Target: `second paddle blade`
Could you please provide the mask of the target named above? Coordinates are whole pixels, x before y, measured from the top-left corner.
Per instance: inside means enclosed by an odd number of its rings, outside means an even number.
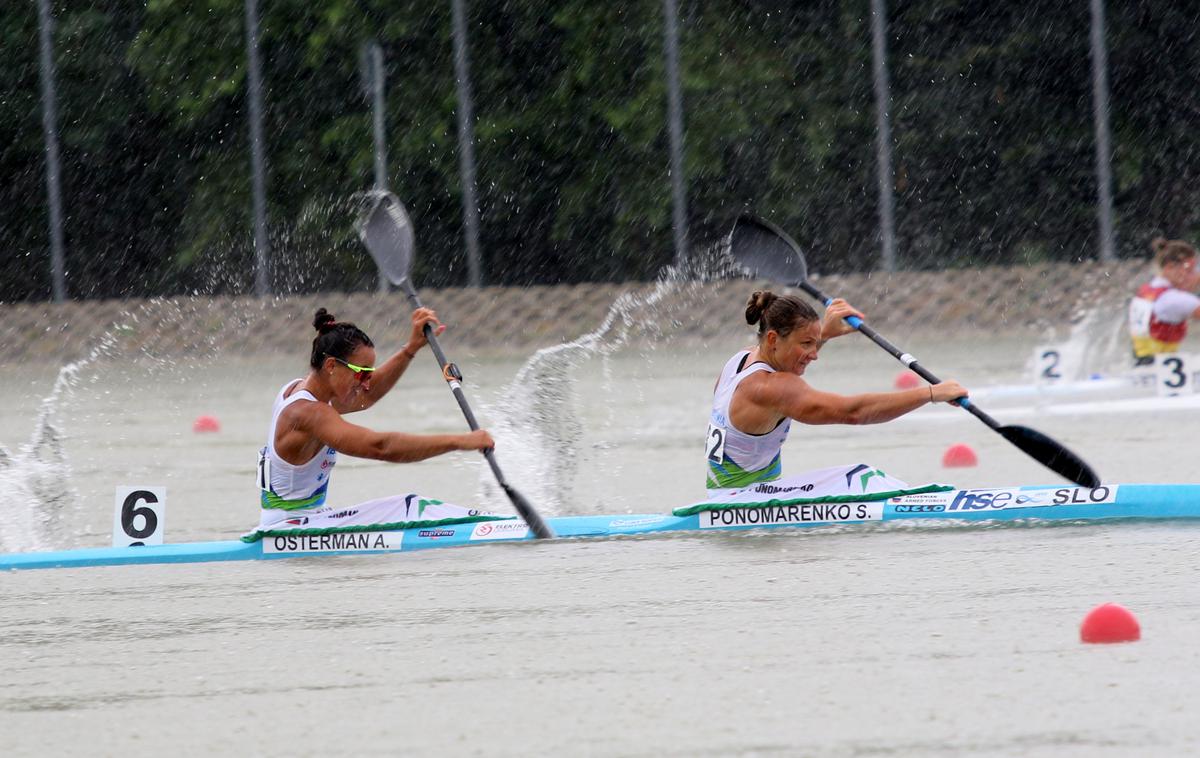
[[[391,283],[398,286],[407,278],[411,266],[414,244],[414,234],[412,225],[402,203],[391,193],[382,192],[374,194],[370,207],[357,223],[358,233],[379,268]]]
[[[737,220],[729,236],[729,253],[750,277],[772,279],[791,285],[799,284],[807,279],[806,264],[798,245],[784,232],[772,223],[745,214]]]
[[[1039,431],[1023,426],[1011,425],[999,427],[997,431],[1016,446],[1053,471],[1083,487],[1094,488],[1102,485],[1099,477],[1086,462],[1054,440]]]

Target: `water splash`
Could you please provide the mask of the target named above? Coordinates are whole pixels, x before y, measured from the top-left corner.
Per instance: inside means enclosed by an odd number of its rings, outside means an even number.
[[[699,251],[691,265],[666,267],[647,291],[626,292],[617,297],[596,329],[574,340],[538,350],[525,363],[498,400],[488,406],[493,420],[490,429],[501,447],[501,462],[510,481],[544,514],[576,513],[603,507],[598,501],[578,502],[573,497],[580,463],[581,441],[587,431],[584,427],[575,390],[577,373],[589,360],[600,359],[606,387],[614,386],[609,357],[637,342],[645,344],[648,353],[673,330],[687,326],[671,317],[676,310],[693,311],[673,299],[686,298],[706,282],[732,273],[724,243]],[[481,474],[481,501],[494,508],[507,501],[486,468]],[[605,480],[620,481],[620,471],[615,463],[605,463]],[[619,417],[612,404],[606,404],[610,410],[609,424],[630,423]]]
[[[79,500],[71,485],[71,475],[58,416],[67,394],[78,382],[82,369],[110,352],[116,341],[111,335],[106,335],[83,359],[67,364],[60,369],[50,392],[40,403],[30,439],[14,452],[0,444],[0,491],[5,492],[6,512],[0,523],[0,548],[7,552],[49,549],[55,547]]]

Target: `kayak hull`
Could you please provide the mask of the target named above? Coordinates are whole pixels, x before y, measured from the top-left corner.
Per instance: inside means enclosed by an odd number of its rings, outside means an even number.
[[[975,488],[891,498],[885,501],[828,504],[770,501],[752,506],[705,511],[692,515],[650,514],[552,517],[547,522],[559,538],[603,538],[671,532],[738,531],[773,528],[806,528],[844,524],[910,521],[951,523],[956,522],[1077,522],[1200,518],[1200,484],[1120,484],[1093,488],[1044,486],[1008,488]],[[0,555],[0,570],[180,563],[224,562],[310,556],[374,554],[535,539],[526,525],[516,519],[390,531],[271,536],[249,543],[236,540],[163,544],[150,546],[93,548]]]

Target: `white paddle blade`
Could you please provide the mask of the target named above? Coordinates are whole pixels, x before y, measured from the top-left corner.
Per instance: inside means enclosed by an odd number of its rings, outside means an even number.
[[[797,243],[784,232],[772,223],[748,215],[738,218],[729,236],[729,251],[731,256],[748,275],[754,278],[770,279],[793,285],[803,282],[807,277],[806,263]]]
[[[409,276],[415,243],[413,227],[402,203],[393,194],[386,192],[374,193],[372,202],[367,211],[360,218],[357,224],[358,234],[382,273],[394,285],[400,286]]]

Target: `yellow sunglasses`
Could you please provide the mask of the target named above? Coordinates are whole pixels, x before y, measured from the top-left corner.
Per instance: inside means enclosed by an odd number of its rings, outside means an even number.
[[[370,378],[370,374],[376,370],[374,367],[367,367],[355,365],[334,356],[327,356],[345,366],[353,372],[354,372],[360,382],[365,381]]]

